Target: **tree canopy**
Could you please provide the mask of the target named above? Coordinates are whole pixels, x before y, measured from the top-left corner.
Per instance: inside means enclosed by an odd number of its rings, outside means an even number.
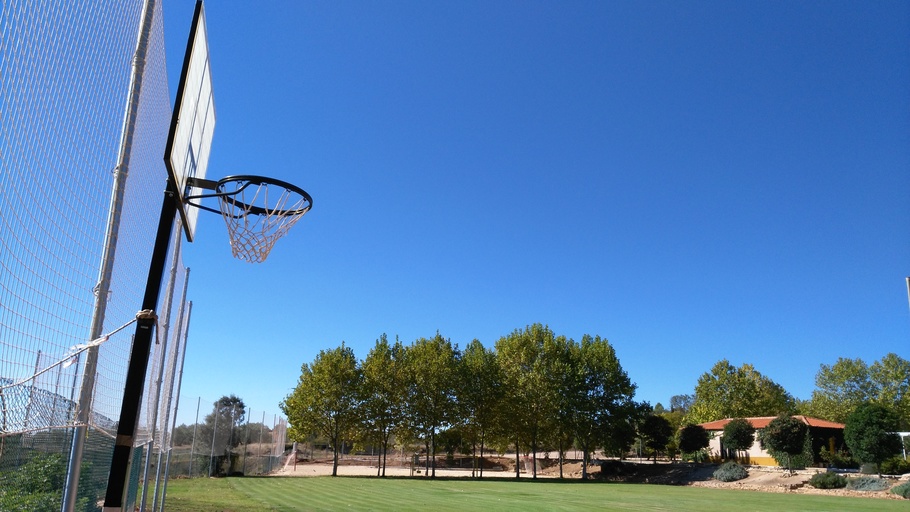
[[[808,433],[808,426],[802,421],[789,415],[780,415],[769,423],[762,431],[762,440],[772,455],[776,452],[782,453],[786,455],[786,466],[789,471],[791,468],[791,460],[793,456],[802,454]]]
[[[893,411],[878,404],[869,403],[858,406],[848,417],[844,429],[844,439],[854,458],[861,462],[878,464],[896,454],[900,453],[902,445],[901,441],[897,434],[899,423],[897,414]]]
[[[796,401],[783,387],[764,376],[748,363],[736,368],[728,360],[724,359],[715,364],[710,371],[700,377],[695,389],[695,396],[686,417],[686,421],[697,424],[727,418],[763,416],[775,416],[781,414],[793,414],[796,410]]]
[[[289,435],[292,439],[302,440],[307,438],[312,434],[318,434],[328,439],[332,446],[334,455],[332,476],[337,475],[338,454],[341,442],[348,436],[353,436],[360,419],[359,412],[362,376],[361,369],[351,349],[343,344],[336,349],[320,351],[313,363],[303,365],[297,386],[280,405],[290,424]]]
[[[816,376],[816,387],[810,400],[803,407],[806,414],[829,420],[843,423],[857,407],[865,403],[874,403],[891,410],[895,412],[901,429],[910,429],[910,362],[893,353],[889,353],[880,360],[868,365],[861,359],[840,358],[832,365],[822,364]]]

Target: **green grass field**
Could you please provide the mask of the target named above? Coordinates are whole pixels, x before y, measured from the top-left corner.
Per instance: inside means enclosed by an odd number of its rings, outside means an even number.
[[[243,477],[237,478],[173,480],[168,483],[166,504],[168,512],[341,510],[417,510],[426,511],[457,510],[584,511],[605,510],[729,512],[740,511],[870,511],[881,512],[910,510],[910,502],[898,500],[791,494],[656,485],[570,482],[553,480],[531,481],[448,479],[377,478],[373,477],[315,477],[309,478]]]

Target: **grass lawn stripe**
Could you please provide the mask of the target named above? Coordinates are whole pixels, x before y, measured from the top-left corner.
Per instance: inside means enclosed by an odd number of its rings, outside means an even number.
[[[358,477],[316,477],[310,478],[248,477],[219,479],[175,480],[168,484],[167,511],[175,512],[270,510],[274,511],[319,510],[503,510],[540,511],[616,510],[720,512],[781,510],[814,512],[851,510],[857,512],[908,511],[908,504],[902,500],[892,500],[816,495],[774,493],[693,487],[583,482],[486,480],[474,481],[463,479],[425,479]]]

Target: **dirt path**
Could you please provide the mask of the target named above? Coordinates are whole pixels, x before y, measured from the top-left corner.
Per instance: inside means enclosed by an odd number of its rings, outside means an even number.
[[[877,491],[865,492],[842,489],[825,490],[812,488],[807,482],[818,470],[808,470],[798,471],[791,475],[778,468],[770,468],[757,466],[749,467],[749,477],[736,482],[723,482],[713,479],[712,475],[717,466],[710,465],[631,463],[631,471],[627,474],[607,478],[600,475],[600,467],[593,465],[588,467],[591,478],[602,478],[633,483],[645,483],[669,485],[688,485],[702,487],[733,489],[749,491],[829,495],[884,499],[903,499],[887,491]],[[299,477],[330,476],[332,471],[332,462],[298,462],[295,466],[293,458],[289,457],[285,465],[273,476]],[[376,466],[357,461],[348,460],[339,462],[338,476],[375,476],[378,472]],[[406,477],[424,477],[423,469],[413,473],[409,467],[388,465],[386,469],[386,476]],[[568,479],[576,479],[581,477],[581,464],[576,462],[563,464],[563,476]],[[471,477],[471,470],[436,468],[437,477]],[[559,467],[554,465],[538,470],[538,478],[559,478]],[[484,475],[490,477],[514,477],[514,470],[485,470]],[[522,472],[521,478],[532,478],[529,473]]]

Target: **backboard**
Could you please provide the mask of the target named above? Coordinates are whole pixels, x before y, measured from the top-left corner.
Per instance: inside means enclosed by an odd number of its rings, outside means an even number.
[[[197,0],[167,141],[164,158],[170,177],[176,185],[179,205],[178,209],[188,242],[193,240],[199,209],[187,207],[186,197],[200,194],[201,190],[188,184],[187,178],[205,179],[215,122],[215,114],[206,27],[202,0]]]

